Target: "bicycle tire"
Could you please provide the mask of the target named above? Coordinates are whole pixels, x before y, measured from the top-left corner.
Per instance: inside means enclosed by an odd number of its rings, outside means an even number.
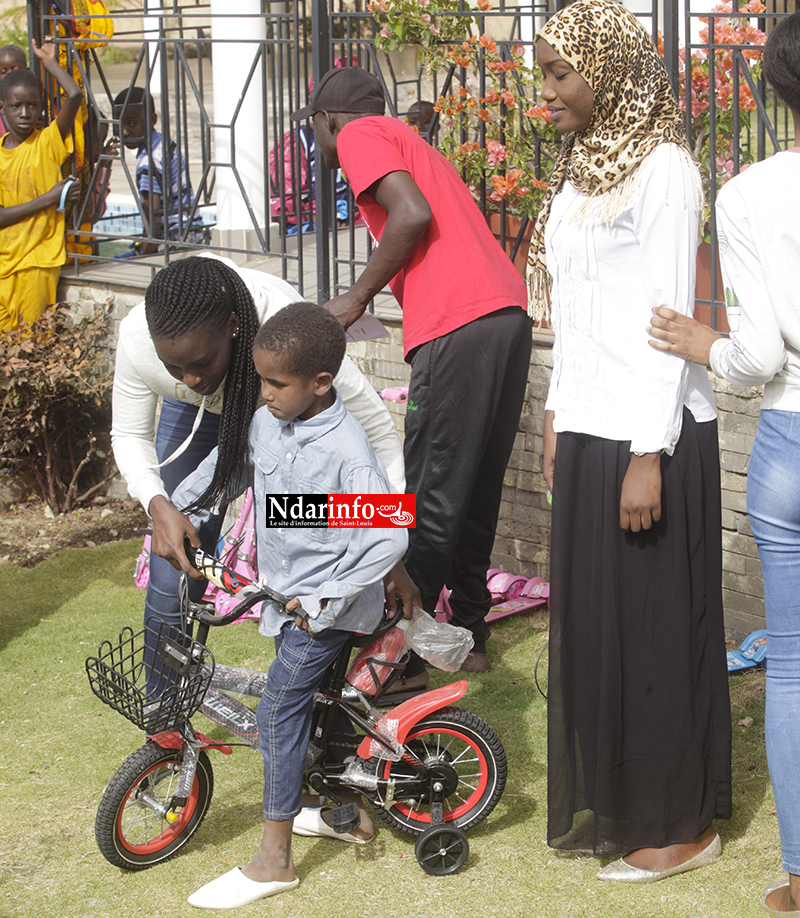
[[[138,798],[145,791],[160,803],[167,803],[173,795],[183,757],[182,750],[163,749],[151,740],[125,760],[107,785],[98,809],[95,824],[95,837],[100,852],[113,865],[130,871],[143,870],[169,859],[187,843],[198,829],[209,807],[213,793],[213,770],[207,754],[201,750],[189,798],[174,823],[170,823],[152,807]]]
[[[494,809],[504,790],[507,774],[507,760],[500,738],[489,724],[476,715],[454,707],[448,707],[422,719],[413,727],[405,741],[419,757],[428,762],[449,765],[452,771],[454,784],[444,801],[444,823],[465,830],[479,823]],[[431,827],[430,802],[426,795],[418,800],[399,799],[396,786],[394,804],[387,809],[374,798],[372,804],[378,816],[388,824],[410,835],[418,835]],[[406,763],[380,758],[372,758],[378,778],[399,778],[416,774]]]

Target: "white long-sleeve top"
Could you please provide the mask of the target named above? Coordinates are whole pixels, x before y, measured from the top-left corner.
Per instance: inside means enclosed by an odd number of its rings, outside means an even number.
[[[609,225],[597,219],[574,219],[588,199],[568,182],[554,199],[545,234],[547,265],[552,277],[552,322],[555,334],[552,377],[546,408],[553,411],[555,432],[572,431],[618,441],[631,441],[631,452],[672,452],[680,436],[684,405],[699,422],[716,418],[714,398],[706,370],[649,347],[647,330],[653,307],[666,306],[689,316],[693,313],[700,196],[698,172],[675,144],[661,144],[640,166],[636,188],[616,219]]]
[[[800,412],[800,229],[797,224],[800,211],[800,153],[787,150],[752,166],[723,186],[717,201],[717,231],[728,319],[731,330],[730,338],[717,340],[711,347],[710,366],[717,376],[742,386],[765,384],[762,408]]]
[[[157,355],[147,326],[144,301],[133,308],[121,323],[117,348],[113,392],[112,445],[116,462],[131,495],[147,510],[154,495],[168,497],[158,469],[158,460],[154,444],[156,411],[159,397],[171,398],[190,404],[200,405],[202,398],[169,374]],[[391,416],[377,393],[350,359],[346,356],[334,382],[345,406],[360,423],[385,467],[392,487],[398,494],[405,490],[404,466],[401,443]],[[261,323],[285,306],[303,299],[298,292],[283,280],[265,273],[240,267],[227,259],[219,258],[238,273],[252,295]],[[205,410],[219,414],[222,408],[224,381],[218,390],[205,398]]]

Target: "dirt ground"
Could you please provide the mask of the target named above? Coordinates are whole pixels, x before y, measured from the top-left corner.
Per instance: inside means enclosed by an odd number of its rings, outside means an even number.
[[[135,537],[139,528],[148,525],[147,517],[139,502],[115,500],[99,496],[91,504],[66,514],[54,517],[47,507],[39,501],[15,504],[0,513],[0,560],[10,561],[20,567],[31,567],[58,551],[68,547],[93,547],[98,544]]]

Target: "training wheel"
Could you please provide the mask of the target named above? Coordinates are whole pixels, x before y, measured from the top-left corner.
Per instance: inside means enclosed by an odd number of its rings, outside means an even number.
[[[458,826],[435,825],[427,828],[418,838],[415,848],[415,854],[419,864],[426,873],[437,876],[454,873],[466,862],[469,852],[469,845],[465,834]]]

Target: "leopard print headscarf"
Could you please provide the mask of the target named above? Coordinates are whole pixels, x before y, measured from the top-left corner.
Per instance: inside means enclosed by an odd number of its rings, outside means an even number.
[[[551,18],[535,37],[546,41],[593,88],[594,100],[591,120],[587,130],[566,135],[535,225],[528,257],[527,277],[529,298],[528,312],[537,322],[548,317],[551,279],[546,266],[544,231],[554,197],[567,178],[576,189],[591,198],[583,216],[611,224],[635,189],[636,167],[661,143],[670,142],[680,146],[689,154],[683,119],[669,83],[665,66],[644,26],[616,0],[577,0]],[[602,202],[596,198],[606,194]]]

